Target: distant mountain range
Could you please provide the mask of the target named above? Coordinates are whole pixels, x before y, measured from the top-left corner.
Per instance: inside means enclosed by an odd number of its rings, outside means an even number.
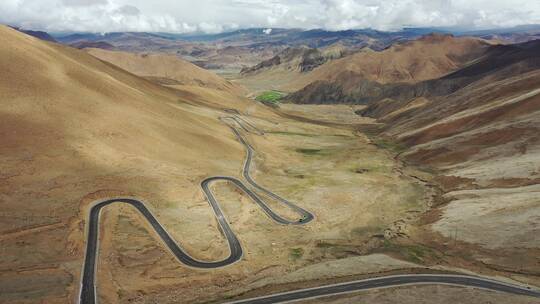
[[[17,27],[13,27],[12,25],[11,29],[12,28],[23,33],[30,35],[45,41],[56,42],[58,42],[48,33],[43,31],[25,30]]]
[[[162,33],[128,33],[50,35],[44,32],[0,27],[0,97],[0,123],[2,167],[0,186],[4,212],[2,225],[3,277],[11,280],[0,294],[0,302],[66,303],[77,297],[82,263],[85,256],[85,224],[99,198],[143,196],[159,217],[172,224],[185,214],[183,225],[167,225],[174,234],[196,237],[184,243],[187,249],[203,248],[202,259],[218,258],[226,251],[215,223],[206,221],[208,207],[194,189],[199,189],[201,179],[216,174],[237,174],[246,157],[257,147],[256,176],[266,174],[265,183],[276,181],[279,191],[291,195],[320,215],[311,228],[284,233],[260,224],[250,208],[231,207],[231,224],[242,231],[242,243],[254,245],[239,268],[216,272],[197,272],[174,265],[133,211],[126,209],[112,210],[99,226],[109,230],[103,237],[106,254],[99,263],[100,301],[110,303],[136,301],[167,303],[212,301],[259,292],[261,286],[277,292],[292,281],[297,287],[321,279],[327,282],[387,270],[457,269],[491,277],[504,277],[539,287],[540,105],[540,27],[532,26],[477,32],[427,28],[388,32],[368,30],[339,31],[283,29],[250,29],[211,35],[182,35]],[[290,94],[283,99],[281,92],[264,92],[276,96],[272,109],[248,98],[239,83],[254,91],[285,88]],[[436,303],[442,296],[460,304],[459,290],[419,289],[407,304],[430,293]],[[470,290],[463,294],[473,303],[530,303],[529,299],[484,298]],[[192,64],[219,69],[244,68],[240,79],[228,80]],[[242,200],[238,191],[216,184],[217,198]],[[248,134],[259,127],[266,131],[264,137]],[[387,299],[404,298],[391,291]],[[267,270],[269,261],[274,265],[285,265]]]
[[[446,33],[458,36],[475,36],[494,35],[507,36],[511,34],[535,34],[540,33],[540,25],[524,25],[513,27],[475,30],[447,27],[406,27],[399,31],[380,31],[372,29],[356,29],[337,31],[331,31],[320,29],[305,30],[301,29],[266,28],[250,28],[215,34],[196,33],[186,34],[180,34],[161,32],[154,33],[136,32],[114,32],[102,34],[98,33],[51,33],[53,37],[60,42],[67,43],[83,40],[95,41],[100,40],[108,40],[128,33],[133,35],[158,37],[173,40],[180,40],[192,42],[217,42],[236,43],[247,42],[251,44],[258,43],[280,43],[290,45],[304,45],[312,47],[322,47],[327,43],[331,44],[337,40],[345,40],[356,41],[365,37],[380,39],[384,37],[397,37],[408,38],[420,36],[431,33]]]
[[[297,77],[298,87],[304,86],[304,88],[291,95],[290,99],[298,103],[368,103],[374,100],[405,94],[411,91],[406,89],[398,90],[396,84],[411,84],[443,76],[481,57],[489,44],[482,39],[471,37],[456,37],[450,34],[429,34],[416,40],[398,43],[381,52],[359,52],[353,55],[328,63],[309,73]]]
[[[504,43],[524,42],[540,38],[540,25],[529,25],[517,27],[469,31],[464,29],[454,28],[405,28],[399,31],[388,32],[369,29],[361,29],[337,31],[329,31],[321,29],[304,30],[300,29],[266,28],[256,28],[244,29],[216,34],[205,34],[201,33],[189,34],[134,32],[88,33],[49,33],[38,31],[19,30],[44,40],[55,41],[79,48],[92,47],[121,50],[131,52],[149,52],[174,54],[207,69],[241,69],[255,66],[263,61],[271,59],[288,48],[306,47],[311,48],[330,48],[337,45],[348,50],[357,50],[363,48],[367,48],[378,51],[383,50],[397,42],[416,39],[432,32],[453,34],[457,36],[472,36]]]

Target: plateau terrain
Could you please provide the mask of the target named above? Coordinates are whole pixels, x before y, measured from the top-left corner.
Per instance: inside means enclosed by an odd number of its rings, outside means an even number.
[[[394,30],[358,29],[351,15],[336,26],[274,27],[228,23],[218,30],[200,30],[214,25],[205,21],[192,29],[186,21],[171,27],[171,19],[146,19],[135,6],[123,6],[109,12],[115,1],[96,4],[92,11],[76,1],[67,5],[60,28],[50,16],[45,27],[0,26],[0,303],[78,303],[252,303],[540,303],[540,43],[539,25],[488,28],[432,26],[405,27],[401,24]],[[98,32],[100,22],[74,15],[75,7],[88,13],[112,14],[111,32]],[[235,14],[233,9],[217,8],[193,12],[220,21],[212,12]],[[272,2],[273,13],[288,14],[288,10]],[[250,1],[240,1],[243,8],[254,6]],[[299,16],[292,19],[302,25],[306,21]],[[267,8],[261,4],[254,17]],[[332,15],[319,7],[318,13]]]
[[[309,268],[338,258],[347,275],[362,275],[366,270],[354,267],[357,254],[367,254],[384,245],[384,233],[398,233],[402,223],[427,209],[429,192],[415,179],[405,174],[393,174],[401,166],[388,153],[371,144],[368,138],[351,130],[287,119],[267,108],[230,91],[217,99],[213,73],[187,73],[197,84],[187,82],[177,89],[151,82],[94,57],[88,52],[42,41],[2,26],[1,70],[2,115],[2,212],[0,301],[14,303],[65,303],[77,300],[85,249],[86,224],[91,205],[102,199],[118,197],[141,197],[170,234],[193,257],[203,260],[218,260],[227,255],[227,246],[199,184],[205,178],[217,175],[240,176],[246,152],[231,129],[218,118],[235,113],[265,131],[263,135],[246,133],[247,139],[255,151],[251,173],[257,182],[310,211],[318,219],[296,228],[277,225],[227,181],[215,182],[211,187],[233,231],[238,234],[245,253],[237,265],[209,271],[195,271],[180,264],[156,237],[149,225],[132,207],[119,205],[102,210],[99,258],[97,264],[97,298],[102,302],[203,302],[260,288],[263,278],[270,287],[273,279],[307,268],[295,281],[312,280],[317,272]],[[375,261],[382,260],[370,272],[411,266],[385,255],[373,255]],[[294,220],[296,215],[270,197],[268,204],[280,214]],[[119,57],[106,57],[121,66],[133,57],[120,53]],[[201,87],[199,81],[208,81],[209,88]],[[150,69],[142,69],[142,74],[148,77]]]

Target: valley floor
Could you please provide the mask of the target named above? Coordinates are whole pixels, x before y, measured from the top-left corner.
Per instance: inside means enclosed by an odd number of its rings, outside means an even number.
[[[97,265],[97,296],[100,303],[214,303],[294,289],[390,274],[443,272],[477,274],[508,282],[540,286],[538,194],[538,142],[535,111],[540,101],[538,94],[480,107],[465,115],[450,116],[449,126],[435,124],[430,128],[411,127],[400,143],[373,134],[389,125],[356,115],[364,106],[333,105],[315,106],[273,103],[271,108],[244,97],[244,89],[188,64],[153,66],[148,57],[125,54],[116,59],[135,70],[130,73],[79,50],[43,42],[0,26],[0,70],[9,71],[0,75],[0,139],[0,303],[77,303],[88,231],[89,210],[94,202],[113,197],[134,197],[143,201],[163,226],[192,258],[207,261],[221,260],[229,254],[226,240],[201,188],[201,181],[212,176],[229,176],[243,180],[247,149],[220,118],[234,114],[265,132],[240,131],[255,152],[250,174],[259,184],[314,214],[314,220],[304,225],[278,225],[236,187],[223,180],[211,184],[211,190],[244,251],[241,261],[225,267],[207,270],[189,268],[178,262],[140,214],[130,206],[114,204],[102,210]],[[326,299],[338,303],[365,301],[379,303],[392,302],[501,302],[534,303],[535,299],[446,286],[420,286],[387,289]],[[496,128],[472,134],[483,141],[470,141],[455,133],[446,140],[437,140],[437,136],[466,125],[461,119],[478,123],[490,111],[511,122],[509,130]],[[429,100],[419,99],[385,116],[389,119],[400,118],[411,110],[431,109]],[[295,222],[299,216],[267,194],[259,193],[277,213]],[[255,78],[250,89],[277,89]],[[531,107],[510,111],[506,108],[525,102]],[[170,69],[182,72],[173,79],[162,75]],[[535,84],[539,76],[534,74],[526,81]],[[504,150],[482,144],[504,145]],[[525,114],[518,121],[510,116]],[[148,75],[149,67],[160,69]],[[500,127],[499,120],[487,119]]]
[[[213,190],[245,251],[244,258],[237,264],[217,270],[203,271],[186,268],[175,260],[152,233],[138,213],[128,206],[109,207],[103,210],[98,270],[98,294],[103,303],[153,301],[163,303],[205,301],[220,298],[225,292],[231,296],[262,286],[320,278],[321,274],[328,278],[414,266],[385,255],[360,256],[380,247],[387,236],[400,233],[406,223],[427,209],[426,190],[416,180],[398,173],[396,163],[390,154],[377,148],[367,137],[349,130],[301,122],[276,116],[267,119],[256,111],[242,116],[266,131],[264,136],[246,135],[257,152],[252,174],[259,183],[314,213],[316,219],[307,225],[291,227],[276,225],[253,203],[225,182],[216,183]],[[239,177],[245,154],[238,142],[238,152],[231,155],[227,171],[200,170],[195,167],[188,172],[179,172],[164,165],[146,168],[139,173],[153,178],[138,184],[138,173],[128,169],[98,178],[95,190],[79,201],[80,213],[75,218],[69,215],[65,200],[47,200],[49,210],[59,210],[42,217],[29,206],[24,215],[15,210],[4,210],[3,227],[11,232],[2,234],[1,302],[30,303],[43,299],[50,303],[66,303],[77,297],[84,241],[83,234],[89,203],[100,198],[125,194],[145,199],[155,214],[176,240],[196,259],[217,260],[227,255],[227,247],[208,204],[200,191],[199,182],[205,177],[224,174]],[[58,181],[49,188],[13,194],[19,201],[42,200],[71,184]],[[285,216],[295,216],[271,199],[272,208]],[[112,189],[109,180],[122,180],[131,191],[124,191],[119,183]],[[15,181],[17,176],[3,179],[4,187]],[[207,115],[216,119],[224,113],[210,111]],[[175,106],[193,110],[192,106],[180,104]]]
[[[304,226],[281,226],[274,223],[254,204],[227,183],[217,183],[213,190],[235,232],[239,237],[245,252],[243,259],[235,265],[211,271],[200,271],[187,268],[173,259],[144,227],[136,213],[125,207],[106,211],[106,238],[102,243],[99,278],[100,295],[105,302],[125,301],[184,302],[189,303],[222,298],[224,293],[229,296],[270,285],[375,272],[417,266],[385,255],[369,255],[365,261],[357,255],[369,253],[382,245],[385,237],[400,233],[406,224],[428,208],[425,198],[427,192],[417,181],[396,171],[397,165],[390,155],[370,143],[368,138],[349,130],[322,126],[275,117],[268,120],[255,113],[242,116],[266,131],[264,136],[248,135],[248,139],[257,152],[252,174],[259,183],[313,213],[316,219]],[[152,204],[158,217],[195,259],[214,260],[227,256],[226,242],[218,230],[210,208],[199,192],[197,181],[191,187],[182,188],[171,193],[170,202],[158,202]],[[291,218],[296,215],[275,201],[269,200],[273,210]],[[236,171],[228,174],[238,175],[242,163],[238,162]],[[140,274],[134,279],[133,273]],[[221,173],[207,172],[212,175]]]
[[[252,202],[225,182],[216,184],[213,190],[245,251],[243,259],[232,266],[209,271],[189,269],[177,262],[162,245],[136,211],[126,206],[108,208],[103,213],[102,235],[98,269],[98,294],[101,302],[140,303],[182,303],[205,302],[240,295],[252,295],[346,278],[404,271],[420,271],[437,260],[439,271],[453,270],[441,254],[421,244],[405,242],[419,217],[430,208],[436,193],[413,175],[424,174],[405,167],[394,159],[394,153],[379,147],[365,135],[355,130],[354,125],[365,121],[350,114],[355,109],[337,106],[334,121],[342,121],[340,126],[326,126],[275,116],[260,116],[257,110],[242,116],[265,131],[265,135],[245,134],[257,152],[252,174],[259,183],[314,213],[316,219],[307,225],[292,227],[276,225]],[[80,259],[62,252],[67,250],[79,256],[82,248],[81,235],[70,234],[67,247],[64,235],[69,227],[83,226],[88,204],[103,195],[111,196],[122,191],[118,190],[102,190],[83,198],[79,219],[47,218],[29,214],[23,222],[12,220],[13,232],[2,235],[3,267],[0,276],[1,302],[30,303],[45,299],[50,303],[66,303],[76,298],[79,284]],[[157,176],[155,185],[159,185],[159,199],[142,186],[131,195],[145,198],[158,218],[189,253],[198,259],[216,260],[227,256],[227,247],[208,204],[200,192],[198,183],[206,176],[225,174],[239,177],[244,155],[242,151],[229,165],[230,172],[200,172],[194,167],[193,174],[171,175],[161,166],[144,173]],[[289,210],[270,200],[273,208],[284,216],[294,217]],[[307,107],[304,111],[308,111],[311,118],[315,109]],[[56,206],[52,209],[60,208],[64,202],[58,201]],[[359,298],[375,297],[371,293]],[[220,113],[210,114],[216,119]]]

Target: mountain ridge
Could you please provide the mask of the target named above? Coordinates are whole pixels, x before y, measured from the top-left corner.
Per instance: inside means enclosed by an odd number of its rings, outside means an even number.
[[[395,91],[392,87],[407,83],[415,83],[440,77],[456,70],[483,55],[489,44],[480,39],[456,37],[452,35],[430,34],[413,41],[398,43],[380,52],[358,52],[344,58],[333,61],[314,70],[310,73],[296,80],[296,87],[301,87],[301,89],[288,96],[288,100],[297,103],[331,103],[335,102],[348,103],[365,103],[380,97],[386,91]]]

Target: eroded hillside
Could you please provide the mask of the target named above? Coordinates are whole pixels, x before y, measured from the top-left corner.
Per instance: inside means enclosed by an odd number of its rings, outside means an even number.
[[[290,87],[299,90],[289,96],[289,100],[296,103],[311,104],[354,103],[361,104],[393,92],[396,84],[412,84],[427,80],[441,77],[467,65],[483,55],[489,45],[480,39],[464,37],[454,37],[450,35],[431,34],[417,40],[396,44],[381,52],[367,51],[360,52],[326,64],[295,80]]]
[[[64,303],[78,301],[90,206],[101,200],[120,196],[141,199],[185,250],[196,258],[213,261],[228,255],[226,243],[199,183],[209,176],[223,175],[241,178],[246,151],[229,127],[220,120],[221,116],[238,115],[266,132],[253,134],[238,127],[255,151],[251,173],[257,181],[313,213],[316,220],[301,226],[277,225],[241,192],[224,181],[210,186],[244,249],[242,260],[231,266],[210,271],[188,268],[174,258],[158,239],[150,225],[132,208],[116,203],[102,211],[97,268],[97,296],[101,303],[131,302],[190,303],[217,300],[268,287],[283,289],[283,282],[293,282],[299,286],[319,279],[322,270],[326,280],[420,267],[413,261],[402,261],[383,254],[368,254],[384,245],[384,235],[396,236],[404,224],[428,208],[429,191],[415,179],[397,172],[400,166],[389,154],[370,144],[367,138],[350,130],[290,120],[234,93],[195,85],[160,85],[130,73],[79,50],[42,41],[0,26],[0,97],[2,101],[0,127],[2,142],[0,149],[0,199],[2,206],[0,229],[1,254],[0,259],[0,301],[12,303]],[[270,199],[268,204],[280,214],[291,217],[290,210]]]
[[[538,40],[522,44],[490,47],[485,56],[474,63],[447,76],[408,88],[425,88],[417,97],[386,99],[374,102],[359,113],[373,117],[384,124],[380,134],[399,142],[403,149],[399,157],[411,163],[437,170],[439,176],[435,181],[445,192],[443,199],[445,203],[426,219],[426,229],[431,229],[447,239],[456,239],[459,245],[445,249],[457,254],[470,255],[471,262],[520,274],[536,276],[540,273],[539,262],[540,245],[537,241],[540,206],[539,194],[540,168],[540,62],[539,58],[540,50]]]
[[[1,226],[1,302],[43,301],[61,303],[72,302],[78,288],[78,278],[84,253],[85,217],[89,205],[95,198],[122,195],[137,195],[150,198],[155,207],[177,193],[178,189],[191,189],[194,194],[198,193],[196,180],[210,172],[237,173],[237,163],[242,163],[243,151],[236,141],[233,134],[218,121],[216,112],[206,107],[195,107],[186,103],[186,94],[168,89],[128,73],[78,50],[44,42],[2,26],[0,30],[0,97],[2,104],[0,111],[0,130],[2,141],[0,149],[0,200],[2,205]],[[248,106],[248,101],[238,98],[224,106],[241,110]]]

